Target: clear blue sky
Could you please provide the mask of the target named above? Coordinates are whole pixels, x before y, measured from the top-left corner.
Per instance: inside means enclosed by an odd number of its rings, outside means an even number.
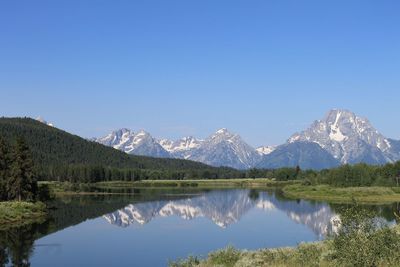
[[[114,1],[35,0],[31,1],[0,1],[0,116],[41,116],[61,128],[85,137],[100,136],[116,128],[146,129],[157,137],[177,138],[186,135],[204,137],[223,126],[238,133],[253,146],[283,143],[293,132],[303,129],[315,119],[321,118],[330,108],[346,108],[369,118],[382,133],[392,138],[400,138],[400,1],[337,0],[333,1],[204,0]]]

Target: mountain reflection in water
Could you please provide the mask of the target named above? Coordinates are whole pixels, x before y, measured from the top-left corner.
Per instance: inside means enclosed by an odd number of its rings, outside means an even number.
[[[314,203],[302,200],[296,201],[279,198],[276,193],[264,192],[259,192],[255,190],[220,190],[205,193],[199,196],[193,196],[177,200],[164,200],[133,204],[128,205],[124,208],[102,216],[111,224],[122,227],[126,227],[135,223],[143,225],[158,217],[178,216],[186,220],[190,220],[202,217],[206,218],[212,221],[220,227],[225,228],[240,221],[247,213],[253,209],[259,209],[268,212],[278,210],[286,213],[289,218],[297,223],[305,225],[311,229],[318,236],[322,237],[336,231],[335,223],[338,217],[327,204],[321,203]]]

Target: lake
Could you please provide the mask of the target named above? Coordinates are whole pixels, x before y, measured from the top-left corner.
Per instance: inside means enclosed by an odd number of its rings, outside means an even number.
[[[302,242],[321,240],[337,230],[334,222],[338,219],[337,211],[340,206],[317,202],[285,199],[278,191],[268,191],[244,189],[210,190],[179,189],[174,190],[156,189],[117,190],[115,195],[80,195],[64,197],[52,203],[51,218],[43,223],[0,232],[0,264],[7,266],[14,262],[36,266],[166,266],[169,260],[174,260],[192,255],[205,256],[210,252],[230,245],[242,249],[251,249],[294,246]],[[393,221],[393,205],[372,207],[389,221]],[[6,263],[7,256],[10,260]]]

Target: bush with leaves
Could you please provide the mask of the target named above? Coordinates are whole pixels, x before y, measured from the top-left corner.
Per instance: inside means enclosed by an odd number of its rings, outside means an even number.
[[[381,219],[377,218],[375,214],[356,205],[341,212],[341,223],[338,235],[334,238],[332,243],[333,249],[332,257],[339,266],[372,266],[391,265],[400,262],[400,237],[393,228],[389,226]]]
[[[228,267],[233,267],[240,258],[242,253],[241,251],[231,246],[228,246],[227,248],[210,253],[208,257],[211,264],[215,266],[219,266],[217,265]]]

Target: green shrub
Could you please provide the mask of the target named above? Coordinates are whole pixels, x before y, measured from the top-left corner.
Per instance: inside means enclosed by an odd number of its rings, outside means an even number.
[[[214,265],[218,265],[228,267],[233,267],[240,258],[242,253],[238,250],[231,246],[228,246],[227,248],[213,252],[209,254],[209,262]]]
[[[317,244],[312,243],[310,244],[304,244],[304,243],[299,245],[294,256],[294,261],[300,266],[320,266],[320,261],[321,255],[323,251],[322,246]]]
[[[341,215],[341,226],[338,234],[333,240],[333,249],[332,258],[341,266],[379,266],[400,261],[400,237],[393,228],[388,227],[382,220],[377,219],[375,215],[365,210],[355,206],[344,211]]]

